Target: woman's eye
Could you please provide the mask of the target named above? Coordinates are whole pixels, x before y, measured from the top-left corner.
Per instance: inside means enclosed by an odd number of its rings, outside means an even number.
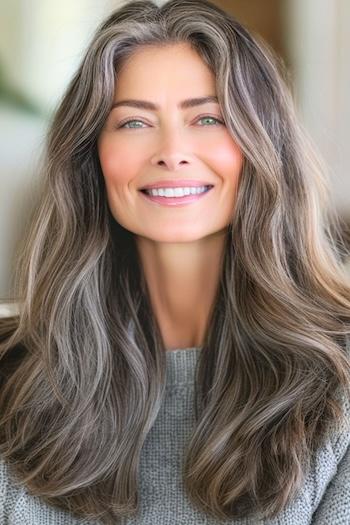
[[[224,122],[215,117],[209,116],[202,116],[204,117],[200,117],[197,121],[200,121],[205,119],[215,121],[220,124],[224,124],[222,123]]]
[[[133,120],[129,120],[119,125],[118,128],[125,128],[127,124],[129,124],[135,122],[139,122],[143,123],[143,121],[134,119]],[[139,127],[138,125],[137,127]]]

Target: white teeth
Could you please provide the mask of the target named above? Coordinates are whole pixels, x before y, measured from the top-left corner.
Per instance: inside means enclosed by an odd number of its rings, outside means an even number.
[[[160,188],[156,189],[146,190],[146,193],[153,196],[176,197],[180,197],[192,194],[199,194],[207,191],[207,186],[203,186],[199,187],[195,187],[173,188]]]

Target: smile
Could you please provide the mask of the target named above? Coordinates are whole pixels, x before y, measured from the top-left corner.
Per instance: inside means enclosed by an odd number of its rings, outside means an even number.
[[[150,201],[162,205],[169,206],[175,206],[188,204],[197,201],[210,192],[213,186],[202,186],[200,187],[192,187],[170,188],[160,188],[149,190],[140,190],[143,197]]]

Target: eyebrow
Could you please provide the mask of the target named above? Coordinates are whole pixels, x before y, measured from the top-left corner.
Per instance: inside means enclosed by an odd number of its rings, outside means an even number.
[[[129,99],[127,100],[123,100],[113,103],[111,110],[117,107],[122,106],[127,106],[134,107],[140,109],[155,111],[161,109],[158,105],[151,102],[142,100]],[[181,109],[185,109],[194,107],[211,102],[219,103],[217,96],[207,96],[205,97],[200,97],[188,99],[182,101],[177,105]]]

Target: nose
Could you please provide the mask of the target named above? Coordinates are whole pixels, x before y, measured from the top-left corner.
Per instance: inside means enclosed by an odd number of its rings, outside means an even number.
[[[156,153],[152,157],[151,162],[153,166],[157,165],[165,167],[170,171],[175,171],[182,165],[186,165],[192,162],[190,154],[185,152],[185,144],[189,142],[187,138],[186,142],[181,134],[181,131],[174,131],[165,135]]]

